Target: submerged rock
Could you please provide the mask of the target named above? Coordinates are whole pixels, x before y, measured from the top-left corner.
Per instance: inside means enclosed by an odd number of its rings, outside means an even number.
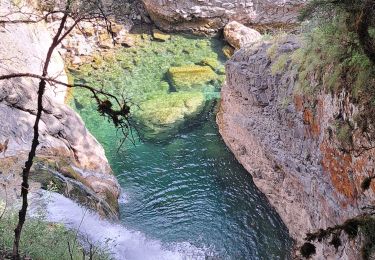
[[[170,39],[171,37],[171,36],[160,31],[161,30],[154,29],[153,32],[153,38],[160,41],[166,41]]]
[[[210,106],[219,96],[220,83],[224,80],[224,66],[220,59],[222,55],[216,53],[216,49],[220,50],[222,43],[216,39],[212,39],[179,35],[175,35],[169,40],[165,42],[139,39],[133,48],[127,48],[113,52],[113,57],[109,59],[103,57],[99,59],[97,69],[93,69],[92,64],[82,65],[73,76],[80,82],[94,82],[103,80],[107,83],[107,90],[115,95],[119,93],[125,93],[133,105],[131,112],[139,126],[138,130],[146,140],[154,140],[165,139],[174,134],[187,128],[190,123],[203,117],[204,113]],[[93,119],[93,113],[96,113],[96,108],[91,103],[91,94],[76,89],[75,99],[79,102],[72,102],[85,120],[90,120],[87,124],[98,137],[101,133],[102,120],[97,118]],[[86,109],[79,109],[82,105]],[[150,36],[145,34],[144,38]]]
[[[155,139],[164,139],[178,132],[184,125],[189,123],[193,120],[197,120],[202,113],[206,109],[207,102],[204,94],[200,92],[175,92],[168,94],[162,94],[156,95],[142,103],[139,109],[135,112],[135,116],[138,122],[142,127],[140,128],[142,135],[146,140]]]
[[[210,66],[187,65],[185,66],[175,67],[171,67],[168,72],[170,78],[173,85],[177,91],[184,91],[199,90],[206,86],[209,82],[217,79],[217,74],[212,70]]]
[[[221,74],[223,73],[225,69],[223,64],[222,66],[221,62],[216,58],[212,58],[208,57],[202,60],[200,64],[208,66],[210,66],[216,73]]]
[[[233,21],[229,23],[224,27],[224,36],[227,42],[236,49],[239,49],[245,46],[260,40],[261,38],[261,34],[257,31],[235,21]]]

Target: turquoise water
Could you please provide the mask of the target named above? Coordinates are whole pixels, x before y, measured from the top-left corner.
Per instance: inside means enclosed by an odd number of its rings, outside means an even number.
[[[215,111],[211,112],[164,142],[137,142],[135,146],[129,142],[117,152],[119,138],[114,128],[99,116],[91,106],[81,106],[78,110],[89,129],[104,147],[108,158],[124,192],[124,199],[120,201],[121,221],[126,228],[142,232],[148,238],[160,241],[167,248],[178,243],[187,243],[202,250],[209,259],[283,259],[288,258],[291,242],[286,229],[276,213],[252,182],[251,175],[245,171],[226,147],[218,133],[215,121]],[[158,67],[148,73],[160,73]],[[203,256],[190,256],[186,259],[195,259]],[[159,63],[163,57],[156,57]],[[160,55],[155,51],[154,56]]]

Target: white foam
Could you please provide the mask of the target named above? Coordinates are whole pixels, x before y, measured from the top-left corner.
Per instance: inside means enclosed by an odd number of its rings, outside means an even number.
[[[118,200],[119,204],[125,204],[129,202],[129,196],[125,193],[123,189],[121,189],[121,191],[120,196]]]
[[[80,234],[88,238],[92,243],[105,245],[110,251],[115,259],[140,260],[172,260],[205,259],[205,250],[197,248],[188,243],[178,243],[171,245],[163,245],[160,241],[147,239],[145,235],[140,232],[134,231],[130,231],[120,224],[114,224],[100,218],[97,213],[87,210],[71,200],[59,194],[41,190],[40,197],[44,203],[43,207],[46,212],[46,220],[53,222],[62,223],[69,228],[78,229]],[[42,205],[34,202],[38,200],[33,198],[33,206],[31,212],[35,214],[36,205]]]

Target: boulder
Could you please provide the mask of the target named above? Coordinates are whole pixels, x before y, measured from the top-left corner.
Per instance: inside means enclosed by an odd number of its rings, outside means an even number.
[[[244,25],[235,21],[233,21],[229,23],[224,27],[224,36],[227,42],[236,49],[239,49],[252,43],[256,42],[260,40],[262,36],[259,32]]]
[[[141,104],[139,108],[134,114],[137,121],[141,126],[139,129],[141,129],[143,138],[147,140],[163,140],[176,133],[185,125],[192,121],[198,119],[205,109],[206,105],[206,99],[204,94],[200,92],[175,92],[168,94],[158,94],[152,97]]]
[[[166,41],[170,39],[171,37],[171,36],[160,31],[161,30],[154,29],[153,32],[153,38],[156,40],[162,41]]]
[[[177,91],[192,91],[201,90],[211,81],[217,80],[218,76],[212,69],[210,66],[190,65],[175,67],[171,67],[168,72],[169,77],[173,85]]]
[[[120,41],[121,46],[129,48],[130,47],[134,47],[136,44],[134,37],[130,36],[130,34],[128,34],[127,36],[126,34],[126,38],[125,36],[121,42]]]

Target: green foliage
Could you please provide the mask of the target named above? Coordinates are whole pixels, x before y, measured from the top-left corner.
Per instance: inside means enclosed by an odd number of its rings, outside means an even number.
[[[281,108],[285,109],[286,108],[287,108],[290,103],[291,105],[292,100],[291,97],[287,96],[289,97],[283,97],[280,103]]]
[[[349,94],[350,101],[357,104],[361,109],[355,117],[355,124],[339,119],[335,125],[337,138],[344,150],[351,149],[353,145],[352,134],[354,128],[358,126],[363,132],[368,131],[368,136],[375,136],[370,126],[375,124],[374,104],[375,96],[375,81],[374,50],[375,32],[374,28],[375,22],[375,10],[372,0],[310,0],[300,15],[301,20],[312,19],[308,22],[313,27],[306,35],[303,47],[292,55],[293,66],[299,70],[299,90],[313,94],[319,91],[329,91],[334,94],[345,92]],[[310,242],[316,240],[320,242],[324,239],[331,238],[330,244],[337,249],[341,246],[340,234],[345,234],[349,239],[353,239],[362,233],[364,240],[362,251],[362,258],[367,260],[374,250],[375,237],[375,221],[373,217],[365,214],[350,219],[341,224],[307,235],[306,240]],[[370,188],[371,176],[362,183],[363,190]]]
[[[36,260],[46,260],[53,259],[70,260],[68,241],[70,244],[71,252],[74,260],[82,259],[84,254],[84,250],[78,242],[74,243],[76,236],[75,232],[66,229],[63,225],[48,223],[41,218],[30,218],[26,220],[22,235],[20,247],[22,251],[22,255],[26,255]],[[17,222],[17,215],[14,213],[6,213],[0,221],[0,251],[9,250],[13,247],[14,230]],[[101,260],[110,259],[109,255],[101,250],[98,249],[93,259]]]
[[[273,37],[272,34],[265,32],[266,33],[262,34],[261,40],[263,41],[267,41],[272,40]]]
[[[267,57],[271,60],[272,60],[276,57],[277,53],[277,51],[278,45],[275,43],[271,45],[267,50]]]
[[[350,123],[345,121],[345,122],[338,121],[337,123],[336,121],[336,130],[337,134],[336,135],[338,140],[344,148],[345,147],[351,147],[352,145],[352,133],[353,129]]]
[[[301,11],[299,16],[299,20],[302,21],[316,17],[323,21],[329,20],[336,14],[344,12],[350,12],[354,15],[361,11],[366,5],[366,0],[338,0],[340,1],[334,0],[310,0],[306,5]]]
[[[361,255],[364,260],[368,260],[375,251],[375,219],[373,218],[372,218],[361,227],[361,231],[364,235],[365,240],[361,249]]]
[[[343,13],[335,16],[331,20],[319,23],[317,27],[306,33],[304,42],[302,48],[295,51],[292,55],[292,66],[298,68],[299,74],[299,84],[303,87],[298,88],[303,92],[314,93],[322,89],[335,92],[344,87],[358,100],[360,99],[362,94],[368,91],[375,74],[374,67],[360,46],[356,34],[349,30],[345,22],[348,18],[348,14]],[[317,84],[311,87],[312,78]]]
[[[271,74],[274,75],[278,73],[282,72],[286,69],[289,58],[289,55],[287,54],[281,54],[277,59],[271,66]]]
[[[267,37],[271,39],[272,41],[272,45],[268,48],[267,52],[267,56],[270,60],[274,60],[276,57],[278,52],[277,51],[279,46],[286,38],[287,34],[284,32],[279,32],[271,37]]]

